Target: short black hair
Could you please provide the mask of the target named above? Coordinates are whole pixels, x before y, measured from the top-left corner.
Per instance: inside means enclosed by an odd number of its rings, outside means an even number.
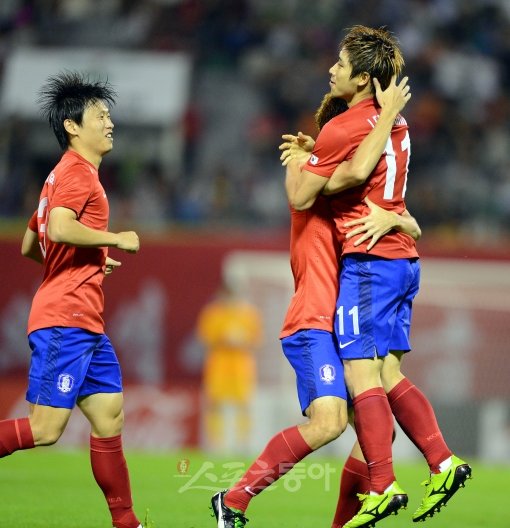
[[[43,116],[47,118],[61,148],[65,151],[69,146],[69,139],[64,126],[64,121],[69,118],[79,125],[81,125],[85,109],[91,104],[100,101],[114,105],[117,94],[107,80],[99,80],[91,81],[87,74],[74,71],[64,71],[48,78],[46,84],[40,89],[38,100]]]
[[[351,28],[340,44],[340,50],[345,48],[352,66],[351,79],[365,72],[369,74],[371,79],[378,78],[381,87],[384,91],[389,85],[393,75],[400,75],[404,66],[404,60],[398,40],[386,27],[374,28],[360,25],[356,25]]]

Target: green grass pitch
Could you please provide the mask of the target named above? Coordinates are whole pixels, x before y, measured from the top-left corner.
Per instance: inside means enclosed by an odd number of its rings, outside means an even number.
[[[17,528],[107,528],[111,524],[103,497],[92,478],[87,451],[69,452],[53,448],[17,453],[0,461],[0,521],[2,526]],[[183,452],[155,454],[128,452],[126,456],[130,468],[135,510],[142,519],[148,508],[153,528],[215,528],[215,523],[208,508],[211,495],[217,490],[226,487],[242,473],[250,460],[238,456],[218,458],[195,452]],[[423,524],[413,524],[410,516],[421,500],[423,488],[419,485],[426,477],[426,463],[396,464],[396,471],[399,481],[410,497],[408,509],[379,523],[377,527],[396,528],[418,526],[433,528],[510,528],[510,517],[505,502],[510,483],[510,466],[489,466],[471,461],[474,476],[441,512]],[[320,528],[329,528],[336,503],[340,468],[343,461],[330,458],[321,458],[318,453],[306,459],[286,477],[252,501],[247,516],[250,520],[247,528]]]

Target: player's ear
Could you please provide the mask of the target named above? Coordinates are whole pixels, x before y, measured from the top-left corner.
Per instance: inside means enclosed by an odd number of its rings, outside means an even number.
[[[73,136],[77,135],[77,132],[78,126],[75,121],[72,121],[74,120],[67,118],[69,119],[65,119],[63,124],[66,131],[69,135]]]
[[[362,89],[370,85],[371,81],[371,77],[369,73],[367,72],[362,72],[358,77],[358,86]]]

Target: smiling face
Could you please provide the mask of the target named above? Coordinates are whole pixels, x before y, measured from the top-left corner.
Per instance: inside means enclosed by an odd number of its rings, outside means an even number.
[[[84,111],[81,126],[69,119],[64,123],[67,132],[70,138],[70,148],[98,167],[103,156],[109,152],[113,147],[113,131],[114,125],[111,119],[108,107],[101,101],[95,101],[87,106]]]
[[[330,76],[330,92],[331,96],[340,98],[345,100],[350,107],[360,100],[371,95],[369,78],[368,74],[364,73],[351,78],[352,72],[352,65],[349,59],[348,53],[343,47],[340,52],[338,60],[329,70]]]

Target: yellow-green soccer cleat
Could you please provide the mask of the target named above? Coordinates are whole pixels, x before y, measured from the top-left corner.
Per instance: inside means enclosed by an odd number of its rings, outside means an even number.
[[[452,454],[452,465],[446,470],[437,474],[432,474],[428,480],[422,483],[426,488],[425,495],[420,506],[414,513],[412,518],[414,522],[425,521],[428,516],[432,517],[437,512],[443,507],[460,488],[465,486],[465,481],[471,478],[472,471],[470,466],[465,462]]]
[[[345,524],[343,528],[373,528],[377,522],[392,514],[396,515],[399,510],[407,507],[408,499],[407,495],[395,481],[388,491],[380,495],[367,495],[357,494],[362,503],[361,509],[349,522]]]

